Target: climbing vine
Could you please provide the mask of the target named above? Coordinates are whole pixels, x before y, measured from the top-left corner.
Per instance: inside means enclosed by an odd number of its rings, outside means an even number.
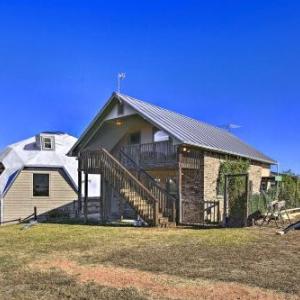
[[[248,172],[250,165],[249,161],[240,159],[238,160],[226,159],[225,161],[221,163],[219,170],[218,189],[218,194],[222,195],[224,194],[225,176],[225,175],[230,174],[244,174]],[[229,183],[229,189],[232,190],[236,190],[234,189],[240,190],[242,184],[244,187],[244,182],[242,178],[238,177],[234,178],[232,178]]]
[[[241,226],[245,225],[245,219],[247,216],[247,201],[245,201],[246,197],[246,184],[247,184],[245,176],[232,176],[228,178],[227,192],[229,209],[230,213],[229,224],[231,226]],[[225,175],[232,175],[247,174],[249,169],[250,165],[249,161],[240,159],[238,160],[232,160],[228,159],[221,163],[219,171],[219,194],[224,194],[225,180]]]

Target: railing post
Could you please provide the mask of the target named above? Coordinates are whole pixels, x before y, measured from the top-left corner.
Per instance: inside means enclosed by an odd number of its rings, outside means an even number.
[[[172,222],[176,222],[176,202],[174,201],[172,201]]]
[[[158,220],[159,214],[159,205],[158,201],[155,201],[154,204],[154,214],[153,216],[154,226],[158,226],[159,222],[159,218]]]
[[[229,226],[228,225],[228,217],[229,219],[228,212],[228,177],[229,176],[225,175],[224,193],[224,203],[223,210],[224,208],[223,217],[224,215],[223,220],[224,218],[223,222],[225,227]]]
[[[79,215],[82,210],[82,173],[79,167],[78,169],[78,214],[79,212]]]
[[[220,201],[218,201],[217,204],[217,223],[220,223]]]
[[[246,214],[244,222],[244,226],[248,226],[248,221],[249,209],[248,205],[249,207],[249,201],[250,197],[249,192],[249,174],[246,174],[245,177],[245,186],[246,202]]]
[[[37,221],[37,208],[38,207],[34,206],[34,221]]]
[[[88,221],[88,204],[87,206],[88,198],[88,173],[85,173],[84,185],[85,189],[84,202],[84,220],[86,224]]]

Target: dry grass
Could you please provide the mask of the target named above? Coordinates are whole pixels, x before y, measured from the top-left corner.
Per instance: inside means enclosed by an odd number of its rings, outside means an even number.
[[[214,229],[210,230],[172,229],[115,228],[91,226],[42,224],[27,230],[20,230],[19,226],[0,227],[0,299],[143,299],[152,298],[179,299],[195,299],[202,295],[200,299],[216,299],[227,293],[230,298],[251,299],[295,298],[300,297],[300,232],[294,232],[282,237],[276,236],[273,229],[262,230],[258,229]],[[48,261],[48,269],[40,262]],[[119,274],[127,274],[124,278]]]

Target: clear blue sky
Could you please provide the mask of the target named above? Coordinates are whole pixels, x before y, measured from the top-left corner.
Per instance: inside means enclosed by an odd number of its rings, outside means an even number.
[[[45,130],[63,130],[78,137],[115,88],[117,71],[126,71],[127,77],[123,84],[123,92],[216,125],[234,123],[244,126],[234,131],[238,136],[280,162],[282,169],[292,169],[300,174],[300,1],[260,1],[137,1],[74,1],[54,0],[44,1],[0,0],[0,98],[1,108],[0,149],[6,145]]]

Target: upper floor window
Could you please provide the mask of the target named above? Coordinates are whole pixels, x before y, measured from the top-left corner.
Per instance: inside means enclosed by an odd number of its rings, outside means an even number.
[[[48,136],[50,137],[42,137],[41,141],[42,143],[42,149],[45,150],[54,150],[55,146],[54,148],[55,144],[54,141],[54,137]]]
[[[40,174],[36,173],[34,174],[33,175],[33,196],[36,197],[49,197],[49,174]]]
[[[141,133],[139,132],[134,132],[136,133],[131,133],[129,137],[129,144],[133,145],[134,144],[140,144],[141,140]]]
[[[124,114],[124,103],[123,102],[119,102],[117,106],[117,111],[118,115],[120,115]]]
[[[169,135],[165,132],[156,128],[153,131],[153,141],[155,142],[168,141],[169,139]]]
[[[0,162],[0,177],[1,175],[4,171],[5,170],[5,166],[3,165],[4,164]]]

